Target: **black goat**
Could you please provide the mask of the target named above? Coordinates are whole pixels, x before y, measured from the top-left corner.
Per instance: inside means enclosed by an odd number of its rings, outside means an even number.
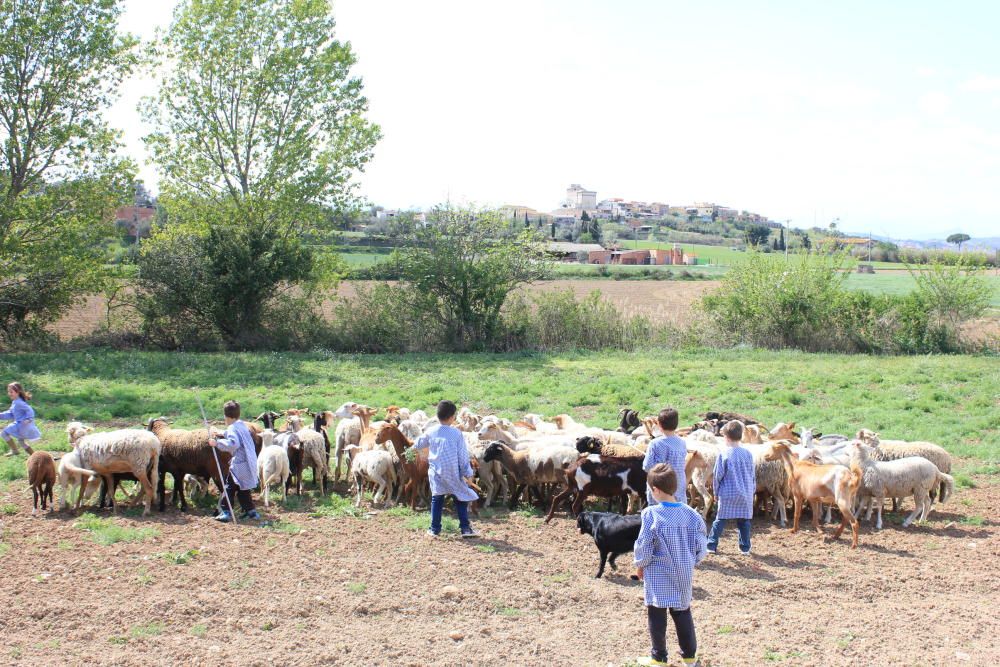
[[[617,430],[624,433],[630,433],[643,426],[642,421],[637,411],[627,408],[623,408],[619,414],[619,418],[620,424]]]
[[[643,458],[630,458],[608,457],[592,454],[580,458],[565,469],[566,490],[554,497],[545,522],[549,522],[559,504],[575,493],[576,497],[572,505],[571,511],[573,515],[579,514],[588,496],[612,498],[630,494],[638,494],[641,503],[645,501],[647,472],[642,468]]]
[[[613,513],[595,512],[581,512],[577,518],[577,524],[581,534],[590,534],[599,550],[601,559],[599,569],[595,578],[601,578],[607,562],[613,570],[617,570],[616,559],[619,555],[632,552],[641,528],[641,514],[623,516]]]

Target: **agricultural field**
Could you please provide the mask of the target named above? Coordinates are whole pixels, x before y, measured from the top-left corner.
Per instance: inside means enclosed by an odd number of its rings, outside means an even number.
[[[764,518],[755,519],[753,556],[738,556],[732,532],[696,573],[694,613],[704,665],[996,664],[1000,657],[992,611],[1000,600],[1000,578],[986,564],[1000,556],[996,509],[1000,504],[1000,369],[994,357],[853,357],[735,350],[729,351],[503,355],[180,354],[95,352],[5,355],[0,361],[3,377],[17,378],[33,389],[46,449],[65,450],[64,421],[77,417],[103,428],[141,425],[147,417],[166,415],[181,427],[199,425],[194,386],[217,419],[223,399],[238,398],[247,414],[289,406],[332,407],[348,399],[383,407],[391,403],[426,408],[443,396],[513,418],[529,410],[549,415],[565,411],[590,424],[612,426],[622,405],[647,413],[667,404],[678,406],[685,424],[708,408],[735,409],[772,423],[781,420],[847,433],[863,425],[889,436],[937,441],[958,457],[956,498],[935,507],[927,524],[903,530],[895,513],[880,533],[863,524],[859,550],[851,551],[847,540],[825,541],[807,531],[793,535]],[[484,537],[461,541],[455,520],[446,518],[444,537],[434,542],[423,535],[429,518],[424,510],[352,508],[343,485],[323,499],[313,491],[274,503],[262,521],[220,526],[209,518],[210,499],[186,515],[173,510],[144,519],[127,509],[118,517],[89,507],[81,516],[62,511],[32,519],[21,459],[0,458],[1,559],[5,575],[0,602],[7,609],[2,654],[8,664],[112,663],[117,664],[235,663],[628,665],[647,650],[641,585],[627,579],[628,568],[596,581],[597,551],[564,512],[546,526],[535,509],[484,509],[474,522]]]

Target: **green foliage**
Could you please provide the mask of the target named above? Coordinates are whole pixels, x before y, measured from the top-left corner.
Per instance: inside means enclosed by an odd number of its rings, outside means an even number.
[[[426,225],[414,224],[409,233],[412,249],[400,258],[402,280],[415,288],[414,295],[418,312],[428,315],[445,327],[445,341],[452,350],[463,351],[486,348],[497,338],[501,324],[501,311],[508,297],[518,286],[540,279],[546,275],[543,246],[531,231],[522,229],[513,234],[508,223],[498,211],[445,206],[434,209]]]
[[[58,316],[75,298],[99,288],[104,278],[103,241],[115,234],[111,219],[114,208],[126,200],[133,165],[117,157],[118,137],[101,118],[136,62],[134,37],[118,35],[117,25],[121,7],[115,0],[13,0],[0,4],[0,139],[4,159],[0,169],[0,345],[27,334],[42,335],[42,325]]]
[[[343,269],[328,249],[308,246],[304,238],[338,224],[329,206],[347,204],[353,188],[350,180],[370,159],[381,131],[364,119],[368,102],[361,94],[361,80],[350,75],[355,58],[348,45],[333,39],[335,24],[327,1],[287,2],[268,0],[250,3],[233,0],[187,1],[180,3],[169,31],[157,46],[156,56],[172,65],[155,98],[145,100],[145,115],[157,130],[146,139],[155,160],[164,173],[162,202],[171,221],[144,250],[140,262],[140,308],[148,331],[182,327],[218,334],[229,347],[257,347],[268,338],[263,317],[272,299],[296,284],[308,290],[332,285]],[[176,276],[171,268],[187,264],[190,276]]]
[[[985,279],[982,267],[961,262],[950,266],[935,264],[926,269],[918,271],[908,267],[916,283],[913,308],[926,313],[928,320],[928,335],[937,341],[936,347],[951,351],[960,347],[961,327],[966,321],[982,316],[989,305],[992,297],[992,289]]]
[[[199,553],[199,549],[191,549],[183,553],[165,552],[158,554],[158,556],[167,562],[176,565],[181,565],[186,564],[198,557]]]
[[[770,236],[771,229],[764,225],[755,225],[748,225],[745,231],[745,238],[748,245],[752,247],[758,247],[766,244]]]
[[[153,621],[148,623],[134,626],[130,629],[131,637],[135,638],[159,636],[163,632],[164,626],[163,622],[159,621]]]

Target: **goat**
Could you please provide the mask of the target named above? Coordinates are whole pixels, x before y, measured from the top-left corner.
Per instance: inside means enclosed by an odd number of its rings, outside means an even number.
[[[620,554],[632,552],[641,528],[641,515],[622,516],[614,513],[590,512],[580,512],[577,518],[577,524],[580,534],[591,534],[600,553],[600,566],[595,578],[602,578],[606,563],[610,565],[613,570],[618,570],[615,561]]]
[[[47,509],[51,512],[54,508],[53,489],[56,479],[55,461],[49,452],[43,451],[35,451],[29,457],[26,462],[28,482],[32,489],[33,497],[33,515],[37,514],[38,510],[39,498],[41,499],[41,507],[43,511]],[[49,502],[48,509],[45,504],[47,497]]]
[[[565,470],[566,490],[554,497],[545,523],[550,521],[559,503],[574,493],[577,493],[571,509],[573,515],[579,514],[587,497],[592,495],[607,498],[617,497],[626,494],[638,494],[641,500],[645,499],[647,487],[646,482],[647,473],[642,467],[643,459],[607,457],[593,454],[580,458]]]

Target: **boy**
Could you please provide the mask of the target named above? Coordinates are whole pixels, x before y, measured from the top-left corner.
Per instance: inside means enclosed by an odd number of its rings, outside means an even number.
[[[240,420],[241,410],[239,403],[232,401],[227,401],[224,406],[224,414],[227,427],[225,433],[221,438],[208,440],[211,446],[232,454],[228,474],[225,481],[225,491],[229,500],[228,506],[220,504],[220,513],[214,518],[223,523],[233,520],[230,512],[234,499],[238,499],[243,512],[242,519],[260,519],[260,515],[255,508],[250,491],[258,486],[258,472],[256,451],[251,434],[244,422]]]
[[[756,484],[752,453],[739,445],[743,435],[743,423],[734,420],[727,423],[722,430],[722,434],[726,439],[726,447],[722,448],[715,464],[713,486],[718,505],[717,515],[712,527],[708,542],[708,553],[717,554],[718,543],[729,519],[735,519],[739,532],[739,548],[743,554],[749,554],[751,549],[750,531],[754,497]]]
[[[687,449],[686,442],[675,434],[679,421],[679,416],[677,410],[669,407],[660,411],[657,420],[663,435],[651,441],[643,462],[643,468],[647,473],[656,465],[662,463],[668,464],[677,476],[677,489],[675,495],[676,500],[681,503],[686,503],[686,484],[685,468]],[[647,500],[650,505],[655,503],[652,493],[652,487],[648,486],[647,495]]]
[[[688,506],[676,501],[675,495],[678,485],[677,475],[667,464],[656,464],[649,472],[647,482],[656,503],[642,510],[640,534],[636,542],[634,558],[638,577],[643,580],[649,633],[652,645],[651,655],[637,658],[638,665],[667,666],[666,629],[666,617],[668,612],[673,620],[684,665],[698,665],[696,635],[690,608],[694,567],[706,556],[705,524],[700,515]]]
[[[458,409],[452,401],[442,400],[437,407],[437,415],[440,425],[431,429],[419,437],[413,446],[416,449],[429,448],[428,464],[428,478],[431,491],[431,526],[427,533],[431,538],[440,535],[443,506],[445,495],[454,495],[462,538],[479,537],[470,525],[468,514],[468,503],[478,499],[478,495],[463,480],[473,475],[463,434],[452,426]]]

